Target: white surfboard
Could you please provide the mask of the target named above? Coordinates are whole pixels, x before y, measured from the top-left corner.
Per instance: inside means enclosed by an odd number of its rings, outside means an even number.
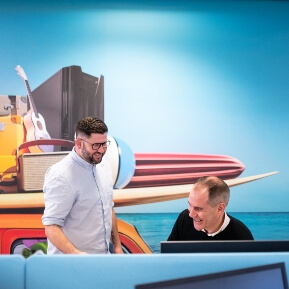
[[[191,189],[194,184],[188,184],[184,185],[165,186],[153,187],[138,188],[118,189],[114,189],[114,199],[115,207],[119,207],[152,203],[187,198]],[[0,194],[0,209],[34,208],[44,208],[44,192],[37,192],[35,193],[27,193],[5,194]],[[225,180],[229,187],[237,186],[273,175],[278,173],[278,171],[268,173],[245,177],[227,180]]]

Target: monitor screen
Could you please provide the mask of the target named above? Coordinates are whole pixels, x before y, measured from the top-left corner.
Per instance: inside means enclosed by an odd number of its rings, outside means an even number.
[[[289,240],[244,240],[240,241],[162,241],[160,244],[160,253],[216,253],[249,252],[289,252]]]
[[[276,263],[267,265],[251,267],[247,268],[202,275],[158,282],[136,285],[134,289],[186,289],[190,288],[203,289],[256,289],[260,288],[265,289],[288,289],[288,285],[285,267],[285,263]]]

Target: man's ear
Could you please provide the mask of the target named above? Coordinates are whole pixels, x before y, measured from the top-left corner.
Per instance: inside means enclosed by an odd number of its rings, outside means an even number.
[[[218,208],[218,212],[224,212],[226,207],[226,204],[224,203],[219,203]]]
[[[75,139],[75,146],[80,149],[81,147],[82,140],[80,139]]]

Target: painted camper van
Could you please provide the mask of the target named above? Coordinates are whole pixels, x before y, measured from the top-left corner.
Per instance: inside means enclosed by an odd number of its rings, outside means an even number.
[[[45,172],[48,167],[62,158],[69,153],[74,144],[72,141],[64,140],[43,139],[27,141],[27,130],[24,125],[24,118],[27,113],[27,98],[23,96],[18,96],[0,95],[0,254],[22,254],[26,251],[31,249],[36,243],[46,243],[46,237],[44,229],[41,221],[41,217],[44,209],[42,186]],[[118,219],[118,225],[122,246],[125,253],[152,253],[152,251],[142,238],[135,227],[123,221]],[[48,145],[55,147],[56,152],[44,152],[38,149],[40,145]]]

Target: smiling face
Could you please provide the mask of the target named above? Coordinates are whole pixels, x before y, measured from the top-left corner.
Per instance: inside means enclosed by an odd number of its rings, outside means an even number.
[[[97,150],[93,149],[92,148],[92,144],[99,143],[105,143],[107,140],[107,133],[101,134],[96,133],[92,133],[90,137],[89,138],[86,136],[82,135],[78,136],[78,137],[75,142],[75,149],[77,154],[86,161],[91,164],[97,164],[101,162],[103,157],[106,152],[107,148],[106,148],[101,145]]]
[[[193,186],[188,199],[189,205],[188,209],[189,211],[189,215],[193,220],[194,225],[195,229],[199,231],[204,229],[208,233],[214,233],[219,230],[223,223],[224,219],[225,203],[220,203],[215,206],[211,206],[209,200],[209,195],[208,188],[202,185]]]

